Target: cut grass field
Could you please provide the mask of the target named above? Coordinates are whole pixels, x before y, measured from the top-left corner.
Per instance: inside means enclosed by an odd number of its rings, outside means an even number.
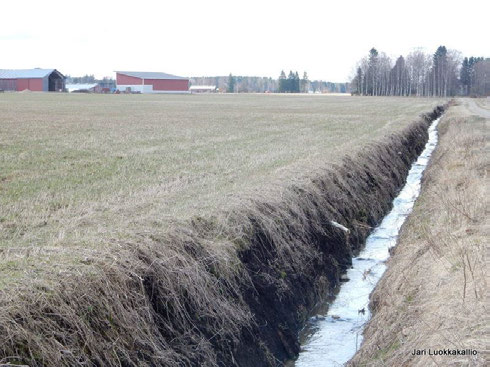
[[[51,256],[69,252],[69,259],[78,259],[138,233],[161,229],[196,216],[208,216],[240,204],[243,198],[267,195],[330,163],[339,163],[347,154],[354,155],[365,145],[404,128],[422,113],[430,110],[441,102],[432,99],[312,97],[305,96],[223,95],[189,96],[20,94],[5,94],[0,97],[0,249],[5,254],[0,261],[2,285],[12,280],[12,272],[20,265],[17,254],[44,249],[36,256]]]
[[[363,98],[285,95],[189,95],[183,96],[38,94],[0,94],[0,363],[17,362],[37,366],[164,366],[275,365],[275,358],[293,358],[298,350],[296,334],[308,309],[335,286],[340,271],[344,269],[372,226],[385,214],[412,161],[423,147],[429,117],[420,118],[424,112],[436,117],[442,110],[433,111],[444,100],[400,98]],[[352,227],[349,237],[329,224],[331,219]]]
[[[488,221],[487,217],[488,201],[488,126],[490,118],[482,109],[490,110],[489,100],[462,99],[444,115],[439,125],[440,141],[424,177],[421,194],[416,203],[413,211],[403,228],[393,256],[388,262],[388,269],[370,298],[375,312],[364,334],[364,341],[359,351],[351,362],[350,366],[488,366],[488,325],[486,264],[485,259],[488,254]],[[476,350],[477,355],[433,355],[440,349]],[[414,350],[426,351],[418,355],[413,355]]]

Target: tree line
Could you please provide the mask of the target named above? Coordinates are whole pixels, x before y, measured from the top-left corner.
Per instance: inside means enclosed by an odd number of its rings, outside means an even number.
[[[278,86],[277,80],[269,77],[243,76],[236,76],[231,74],[227,76],[212,76],[190,77],[190,85],[214,85],[218,88],[220,92],[239,93],[262,93],[276,91]]]
[[[304,72],[302,78],[299,78],[298,72],[290,71],[287,77],[283,70],[277,79],[269,77],[241,76],[237,76],[230,74],[227,76],[203,77],[194,77],[190,78],[191,85],[216,85],[220,91],[231,93],[264,93],[268,92],[281,93],[306,93],[310,92],[327,93],[345,93],[349,92],[349,83],[336,83],[319,80],[310,81],[307,72]]]
[[[97,79],[94,75],[90,75],[86,74],[86,75],[79,77],[67,75],[65,77],[66,84],[88,84],[97,83],[104,87],[110,88],[115,87],[116,83],[114,79],[109,77],[105,77],[101,79]]]
[[[303,79],[300,80],[297,70],[294,74],[291,70],[287,78],[284,70],[282,70],[279,77],[279,81],[278,92],[281,93],[293,93],[308,92],[304,90],[305,83],[308,83],[308,78],[306,72],[304,74]]]
[[[430,55],[419,49],[414,50],[405,57],[401,55],[394,61],[383,52],[378,52],[374,47],[370,50],[368,55],[358,62],[355,75],[351,82],[351,90],[353,94],[373,96],[440,96],[444,97],[459,95],[490,95],[490,60],[479,57],[462,58],[460,52],[455,50],[449,50],[444,46],[439,46],[434,54]]]
[[[462,62],[460,73],[460,81],[463,95],[488,95],[490,90],[490,59],[485,60],[483,57],[471,57],[469,58],[465,57]]]

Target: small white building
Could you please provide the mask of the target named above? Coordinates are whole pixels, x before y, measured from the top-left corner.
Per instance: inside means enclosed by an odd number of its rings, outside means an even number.
[[[213,85],[194,85],[189,88],[189,89],[191,93],[214,93],[218,91],[218,90],[217,86]]]
[[[75,84],[66,84],[65,87],[66,88],[68,92],[93,92],[99,92],[98,89],[98,83],[77,83]]]

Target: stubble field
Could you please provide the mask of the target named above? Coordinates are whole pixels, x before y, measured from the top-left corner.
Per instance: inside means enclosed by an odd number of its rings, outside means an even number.
[[[110,243],[156,227],[164,228],[176,221],[212,214],[240,203],[243,198],[261,196],[293,183],[317,168],[339,162],[347,154],[354,155],[363,146],[401,129],[441,102],[431,99],[323,97],[319,96],[216,95],[192,96],[13,94],[5,94],[0,97],[0,247],[4,253],[14,253],[36,248],[59,249],[63,253],[69,246],[72,254],[82,249],[93,251]],[[15,270],[15,263],[10,263],[9,269]]]
[[[13,362],[35,366],[230,365],[235,360],[242,366],[265,364],[272,354],[283,360],[294,357],[295,335],[309,307],[333,287],[342,265],[366,235],[366,224],[372,225],[385,211],[416,151],[422,147],[427,119],[419,117],[446,101],[433,99],[332,97],[287,95],[81,95],[22,93],[0,95],[0,363]],[[342,221],[361,221],[345,243],[329,226],[329,218]],[[276,333],[286,321],[291,329],[286,339],[277,339]],[[281,319],[269,310],[281,308]],[[305,291],[300,298],[296,297],[298,286]],[[251,347],[255,360],[246,350]]]

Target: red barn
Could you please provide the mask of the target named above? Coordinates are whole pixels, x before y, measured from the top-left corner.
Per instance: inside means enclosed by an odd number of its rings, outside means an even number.
[[[140,72],[120,71],[116,71],[116,79],[117,89],[122,92],[127,90],[145,93],[189,93],[189,80],[190,79],[160,72]]]
[[[41,69],[37,68],[35,69],[18,69],[14,70],[10,69],[0,69],[0,90],[11,91],[21,91],[25,90],[36,91],[63,91],[65,87],[65,77],[55,69]]]

